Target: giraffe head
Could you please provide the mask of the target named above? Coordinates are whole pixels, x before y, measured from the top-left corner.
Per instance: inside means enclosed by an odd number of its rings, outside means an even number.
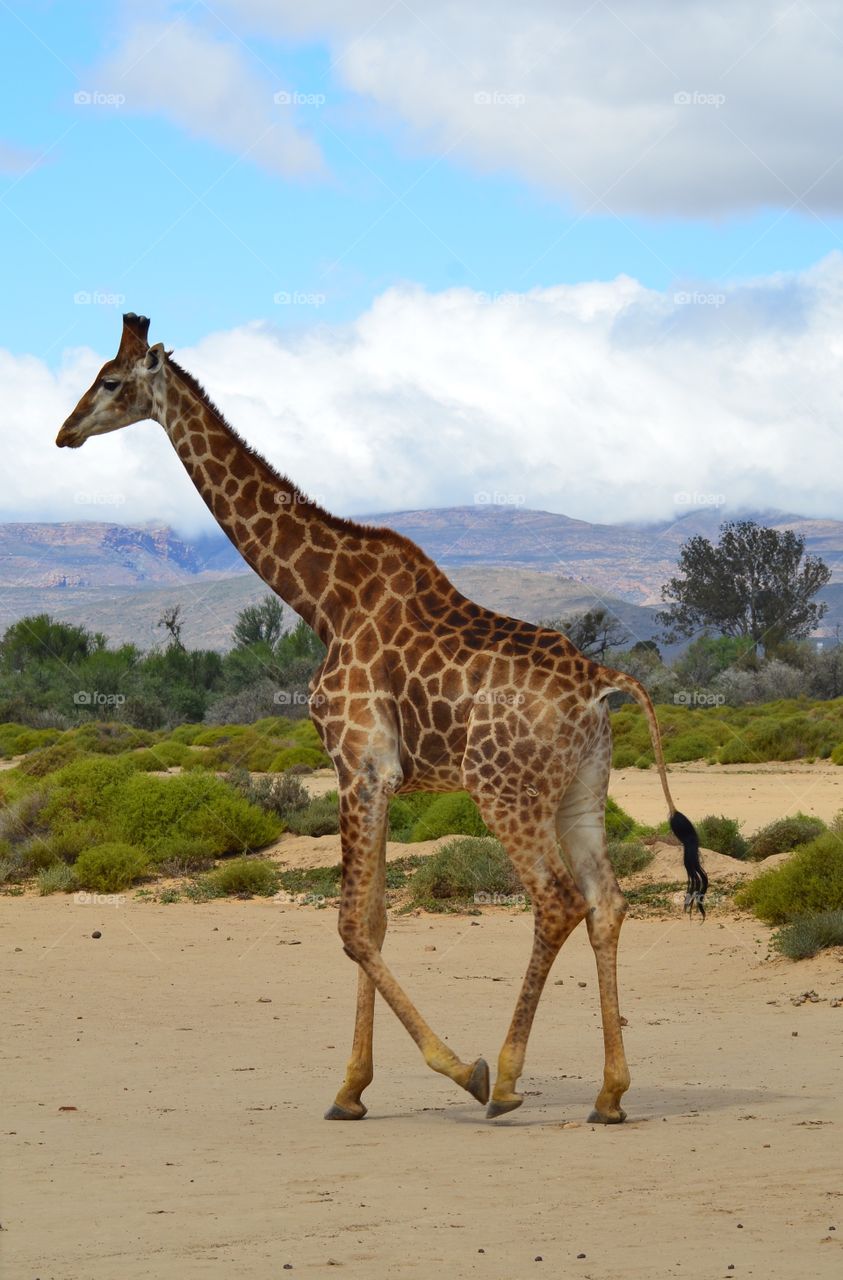
[[[150,322],[148,318],[129,313],[123,316],[123,331],[117,355],[102,367],[90,388],[84,394],[61,428],[56,440],[58,447],[78,448],[90,437],[107,433],[154,416],[154,383],[163,371],[167,358],[163,345],[148,346],[147,335]]]

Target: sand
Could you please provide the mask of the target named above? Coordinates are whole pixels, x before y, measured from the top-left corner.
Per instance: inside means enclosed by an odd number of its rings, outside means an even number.
[[[0,1244],[10,1280],[271,1280],[279,1276],[515,1280],[528,1276],[619,1278],[752,1276],[762,1280],[838,1276],[843,1268],[843,1186],[840,1175],[840,1045],[843,1011],[829,1002],[843,993],[843,965],[835,952],[799,964],[768,958],[766,928],[715,908],[704,927],[681,917],[627,921],[622,940],[622,1004],[633,1081],[626,1125],[607,1129],[584,1123],[597,1089],[602,1061],[594,965],[584,929],[576,930],[557,962],[536,1022],[522,1085],[528,1096],[518,1113],[487,1123],[478,1104],[426,1068],[406,1034],[382,1003],[378,1009],[375,1082],[366,1094],[371,1115],[359,1124],[328,1124],[320,1118],[341,1080],[351,1034],[355,970],[340,950],[334,911],[267,901],[101,905],[28,897],[0,897],[3,949],[5,1174]],[[465,1058],[483,1052],[493,1061],[511,1012],[530,943],[530,916],[498,910],[479,918],[408,916],[392,919],[386,955],[429,1020]],[[795,1008],[790,999],[808,988],[822,998]]]

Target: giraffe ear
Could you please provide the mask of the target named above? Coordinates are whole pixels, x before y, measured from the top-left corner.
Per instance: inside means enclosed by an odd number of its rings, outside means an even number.
[[[159,342],[148,349],[143,360],[143,368],[146,373],[153,374],[159,371],[164,365],[166,358],[166,353],[163,343]]]

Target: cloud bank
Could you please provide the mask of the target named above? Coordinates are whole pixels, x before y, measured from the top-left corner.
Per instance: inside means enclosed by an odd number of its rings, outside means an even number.
[[[626,278],[491,297],[463,288],[434,293],[410,285],[387,290],[347,328],[314,327],[295,338],[260,323],[209,335],[190,350],[178,348],[178,334],[158,332],[154,316],[151,337],[176,345],[176,357],[202,380],[233,424],[280,469],[333,510],[354,513],[503,500],[599,521],[664,518],[705,503],[843,517],[839,478],[843,384],[843,257],[835,253],[804,273],[768,278],[728,288],[693,287],[664,294]],[[72,350],[54,372],[37,359],[0,352],[0,387],[5,408],[0,433],[5,456],[15,458],[16,485],[0,498],[3,519],[164,519],[186,531],[197,530],[207,517],[160,428],[148,424],[90,441],[78,452],[58,452],[54,433],[110,351]]]

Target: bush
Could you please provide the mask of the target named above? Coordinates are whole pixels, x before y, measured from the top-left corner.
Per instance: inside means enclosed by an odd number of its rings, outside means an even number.
[[[279,836],[281,828],[277,818],[263,812],[221,781],[205,773],[192,772],[169,778],[134,775],[122,787],[112,822],[114,830],[122,840],[142,848],[157,859],[159,848],[174,836],[203,840],[208,856],[217,857],[232,853],[244,853],[266,846]]]
[[[749,841],[747,856],[753,860],[759,860],[781,852],[787,852],[814,839],[826,829],[822,819],[798,813],[769,824],[754,834]]]
[[[479,812],[475,803],[466,791],[433,795],[429,804],[417,818],[410,831],[409,840],[415,842],[430,840],[452,834],[480,837],[488,837],[490,833]]]
[[[176,876],[208,869],[213,865],[214,858],[205,841],[196,836],[171,835],[158,843],[151,859],[156,869],[163,875]]]
[[[86,850],[79,855],[74,868],[77,882],[82,889],[105,893],[116,893],[126,888],[148,871],[148,860],[144,851],[129,844],[115,842],[102,844]]]
[[[843,946],[843,910],[836,910],[797,918],[773,934],[772,943],[776,950],[794,960],[812,957],[821,950],[836,946]]]
[[[696,825],[700,843],[704,847],[737,859],[744,859],[747,855],[747,842],[741,833],[738,821],[724,816],[707,815]]]
[[[336,834],[340,831],[338,797],[336,792],[330,792],[323,796],[311,799],[305,807],[289,811],[285,816],[286,829],[296,834],[317,837],[330,834]]]
[[[278,885],[277,869],[268,861],[252,858],[238,858],[231,861],[206,877],[205,882],[216,895],[248,895],[269,896],[276,892]]]
[[[616,876],[620,878],[631,875],[642,870],[652,862],[654,856],[653,852],[644,845],[635,841],[623,840],[609,840],[608,845],[608,853],[609,859]]]
[[[781,924],[800,916],[843,910],[843,839],[831,832],[825,832],[800,849],[783,865],[759,875],[735,894],[738,906],[750,907],[762,920],[772,924]]]
[[[294,774],[288,772],[275,777],[269,775],[253,778],[247,769],[237,768],[229,771],[225,778],[226,782],[252,803],[265,811],[274,813],[284,821],[291,815],[304,809],[310,804],[310,796],[307,790]]]
[[[419,867],[410,883],[410,900],[412,905],[438,911],[459,905],[473,905],[478,901],[483,902],[496,895],[506,897],[523,895],[523,889],[513,866],[500,842],[491,838],[474,837],[456,839],[445,845]]]
[[[43,897],[56,892],[69,892],[78,886],[74,869],[70,866],[63,862],[57,862],[38,873],[38,890]]]
[[[629,838],[636,829],[635,820],[620,807],[610,796],[606,801],[605,822],[607,837],[610,841],[621,841]]]
[[[312,747],[304,746],[286,747],[273,756],[268,767],[270,772],[283,772],[297,765],[304,765],[314,769],[329,766],[330,761],[325,752]]]

